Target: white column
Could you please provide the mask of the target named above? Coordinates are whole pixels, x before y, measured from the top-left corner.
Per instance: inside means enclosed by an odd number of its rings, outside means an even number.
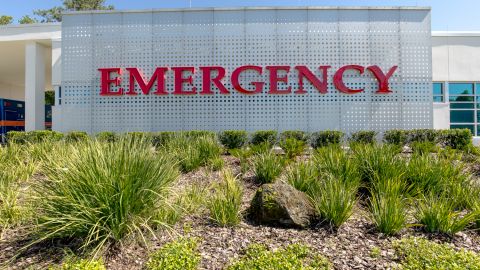
[[[44,121],[45,121],[45,78],[45,47],[37,42],[27,42],[25,56],[25,130],[28,131],[45,129]]]

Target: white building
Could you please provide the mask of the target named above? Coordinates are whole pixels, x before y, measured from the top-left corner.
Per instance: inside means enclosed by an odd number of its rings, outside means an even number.
[[[273,8],[229,9],[193,9],[165,10],[121,12],[94,12],[66,15],[64,29],[71,29],[72,25],[77,23],[85,28],[85,39],[89,35],[93,38],[108,34],[113,35],[120,29],[125,32],[131,29],[127,37],[131,37],[130,50],[132,59],[113,59],[111,66],[104,54],[95,57],[100,58],[101,66],[90,63],[89,70],[85,70],[86,66],[75,67],[71,66],[62,68],[62,24],[44,24],[1,26],[0,31],[0,71],[0,98],[6,98],[26,101],[26,130],[42,129],[44,125],[44,100],[43,90],[56,90],[56,108],[54,108],[54,129],[65,130],[70,129],[57,125],[56,121],[63,123],[75,121],[79,119],[63,119],[61,115],[70,115],[72,111],[65,112],[62,108],[62,70],[70,72],[66,76],[71,76],[77,67],[79,76],[88,73],[95,73],[97,68],[108,68],[128,65],[142,68],[148,71],[145,75],[149,78],[153,72],[154,67],[163,65],[168,66],[181,65],[181,61],[175,63],[175,57],[171,58],[172,54],[183,52],[192,58],[192,50],[198,55],[212,50],[203,45],[199,45],[201,40],[206,43],[210,33],[202,26],[210,24],[202,22],[206,16],[213,14],[212,30],[215,34],[224,33],[220,40],[224,41],[224,46],[229,46],[232,37],[229,28],[234,27],[233,32],[243,29],[245,31],[258,31],[258,26],[267,27],[275,26],[270,30],[275,32],[278,38],[279,31],[286,31],[281,35],[286,37],[286,48],[279,45],[278,39],[274,45],[277,50],[277,61],[271,62],[275,64],[286,63],[293,67],[302,64],[301,58],[281,58],[282,48],[288,52],[288,42],[292,36],[287,36],[293,33],[310,33],[313,29],[308,29],[312,24],[312,20],[316,23],[332,23],[323,19],[317,21],[313,18],[315,14],[329,14],[333,12],[338,12],[332,18],[339,20],[333,24],[325,24],[336,28],[332,31],[337,34],[351,37],[350,42],[362,42],[361,31],[380,32],[387,27],[391,27],[391,33],[395,32],[395,27],[408,27],[408,23],[415,23],[413,17],[420,12],[426,19],[414,27],[425,27],[426,22],[430,28],[429,9],[419,8],[308,8]],[[437,129],[464,127],[470,128],[476,137],[480,132],[480,109],[477,114],[477,107],[480,106],[480,100],[477,104],[477,82],[480,92],[480,33],[472,32],[432,32],[431,37],[431,64],[420,63],[417,68],[425,68],[425,72],[430,72],[434,84],[433,90],[429,87],[429,94],[423,93],[422,99],[426,95],[431,98],[433,93],[432,105],[433,119],[431,126]],[[153,28],[161,24],[164,30],[166,25],[176,25],[177,29],[171,28],[172,31],[180,29],[177,19],[179,18],[193,30],[189,34],[189,38],[194,37],[198,39],[190,43],[183,43],[182,48],[175,48],[174,40],[177,36],[170,40],[163,38],[165,45],[159,41],[151,41],[147,44],[145,40],[150,39],[152,34],[146,34],[138,29],[153,32]],[[171,63],[151,63],[151,55],[143,56],[141,51],[145,46],[167,46],[162,48],[171,48],[171,52],[163,50],[165,54],[158,58],[160,62],[170,58]],[[188,64],[197,67],[202,66],[204,61],[206,65],[213,65],[217,64],[224,65],[230,70],[229,62],[236,66],[235,60],[226,57],[205,60],[209,57],[204,54],[204,58],[197,58]],[[156,118],[150,116],[142,117],[156,106],[150,100],[147,107],[134,107],[143,111],[135,117],[126,122],[139,120],[154,123]],[[241,29],[235,23],[228,25],[229,23],[215,20],[231,20],[243,13],[242,18],[249,18],[257,23],[250,29],[247,21]],[[422,56],[418,52],[414,52],[410,55],[402,54],[401,46],[408,46],[408,44],[400,42],[398,46],[399,54],[398,62],[404,61],[403,63],[399,63],[399,70],[405,70],[401,64],[406,65],[406,58]],[[397,42],[390,40],[384,39],[384,45],[380,39],[375,39],[377,34],[369,34],[365,40],[376,40],[364,49],[372,51],[372,45],[382,47],[390,46],[388,42]],[[342,47],[343,55],[351,55],[352,61],[348,59],[343,59],[341,64],[347,63],[354,64],[361,64],[362,59],[356,55],[353,47],[346,47],[352,49],[352,55]],[[94,27],[94,23],[85,22],[86,18],[94,18],[100,28],[106,30],[102,33],[97,32],[95,37],[88,32],[88,27]],[[374,119],[368,115],[370,121],[366,124],[358,128],[369,127],[375,127],[376,121],[383,121],[387,123],[395,118],[394,114],[388,119]],[[248,59],[238,65],[251,61],[259,61],[258,65],[266,66],[269,62],[268,60],[262,61],[262,55],[250,55]],[[121,36],[116,39],[112,39],[112,44],[106,44],[104,38],[101,44],[105,52],[111,52],[107,48],[115,50],[116,42],[121,42]],[[385,99],[388,108],[374,107],[381,112],[391,110],[395,111],[393,99]],[[103,124],[109,121],[109,119],[103,119],[96,126],[84,129],[91,132],[97,132]],[[251,36],[247,33],[240,37],[233,37],[233,39],[238,38],[244,39],[255,36],[265,41],[263,37],[257,36],[263,32],[262,28],[258,33],[251,32]],[[158,18],[168,18],[161,22],[149,24],[143,22],[157,18],[155,14],[162,14]],[[361,115],[364,111],[354,111],[348,125],[354,126],[356,114]],[[228,102],[225,98],[209,97],[209,102]],[[108,111],[96,108],[94,117],[100,117]],[[295,18],[301,18],[307,13],[308,21],[296,24]],[[263,127],[270,128],[269,124],[259,123],[268,118],[254,124],[256,129]],[[391,15],[399,13],[398,22],[391,23]],[[126,99],[113,97],[111,103],[121,103]],[[129,21],[142,26],[138,28],[124,25]],[[176,118],[172,117],[171,123],[164,123],[167,126],[175,127]],[[189,97],[189,107],[196,106],[196,101]],[[175,106],[173,100],[169,103],[161,103],[161,106]],[[107,28],[101,22],[116,26],[118,28]],[[382,29],[375,30],[375,25],[383,22]],[[398,110],[403,112],[409,108],[401,105]],[[268,15],[275,14],[273,18],[274,23],[268,20]],[[368,80],[367,85],[375,85],[375,80]],[[88,80],[98,80],[99,75],[97,74]],[[218,50],[217,41],[214,41],[213,49]],[[324,53],[333,54],[338,47]],[[373,102],[373,99],[362,99],[365,103]],[[361,23],[351,23],[350,18],[355,19]],[[316,65],[317,62],[307,62],[310,60],[306,58],[307,64]],[[400,127],[397,125],[380,124],[389,127]],[[69,34],[63,34],[68,39],[66,43],[71,41]],[[142,102],[142,97],[136,97],[136,102]],[[95,84],[92,89],[101,89],[98,81],[98,88]],[[89,118],[84,120],[87,124],[93,120]],[[193,118],[188,121],[195,123],[198,119]],[[419,109],[424,111],[425,105],[420,105]],[[142,125],[137,125],[134,129],[142,129]],[[272,102],[267,97],[263,97],[266,102]],[[116,56],[121,55],[122,51],[116,51]],[[142,57],[146,57],[143,62],[137,59]],[[166,80],[167,89],[170,85],[170,81]],[[122,43],[122,49],[129,44]],[[160,51],[152,49],[152,52],[162,53]],[[214,110],[205,113],[219,113]],[[150,131],[152,123],[145,130]],[[395,36],[400,40],[402,40],[403,36]],[[221,29],[222,23],[228,26]],[[414,110],[410,117],[415,118]],[[75,57],[81,57],[81,51]],[[260,53],[272,55],[265,51]],[[279,23],[283,23],[282,27],[278,27]],[[249,48],[261,50],[261,46],[257,48]],[[347,22],[342,24],[342,18]],[[367,20],[363,25],[361,20]],[[400,77],[394,81],[403,80]],[[101,104],[104,99],[98,99]],[[185,129],[190,125],[184,124]],[[213,121],[220,121],[218,117]],[[364,121],[359,117],[357,121]],[[208,33],[203,36],[199,33]],[[300,102],[295,100],[289,100],[293,102]],[[126,106],[138,106],[136,105],[122,105]],[[293,123],[298,120],[291,119]],[[244,128],[249,129],[249,127],[238,126]],[[69,57],[66,62],[71,62]],[[348,31],[351,27],[354,31]],[[359,33],[355,36],[355,30]],[[135,46],[139,49],[135,52]],[[351,75],[346,73],[349,79]],[[229,121],[235,121],[233,117]],[[91,111],[89,116],[93,117]],[[117,120],[121,122],[124,118]],[[234,50],[227,53],[234,53]],[[426,112],[421,111],[420,115]],[[171,17],[165,16],[167,13]],[[308,37],[306,42],[310,42]],[[71,56],[71,46],[69,52]],[[371,59],[373,54],[369,54]],[[378,55],[379,59],[383,55]],[[307,28],[303,29],[304,24]],[[287,118],[286,122],[291,121]],[[174,31],[169,33],[173,35]],[[91,89],[86,91],[90,93]],[[288,19],[292,19],[291,23]],[[427,66],[431,65],[431,69]]]

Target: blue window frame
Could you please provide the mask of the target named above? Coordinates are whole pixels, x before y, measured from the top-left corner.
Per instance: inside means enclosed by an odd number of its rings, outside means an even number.
[[[479,135],[480,131],[478,123],[480,118],[480,109],[477,111],[477,107],[478,106],[480,108],[480,103],[477,105],[477,93],[480,95],[477,90],[480,84],[472,83],[448,83],[448,100],[450,104],[450,121],[451,123],[450,128],[467,128],[471,130],[472,134]],[[434,96],[441,91],[444,93],[443,88],[439,90],[437,85],[437,91],[434,86]]]

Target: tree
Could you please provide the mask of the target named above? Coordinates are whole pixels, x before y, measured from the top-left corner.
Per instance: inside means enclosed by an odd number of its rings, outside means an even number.
[[[0,25],[7,25],[12,23],[13,19],[13,17],[12,16],[2,15],[0,17]]]
[[[111,5],[105,5],[105,0],[63,0],[63,5],[61,6],[54,7],[50,9],[44,10],[35,10],[34,14],[43,18],[41,22],[60,22],[62,19],[62,12],[69,11],[95,10],[111,10],[115,8]]]
[[[26,15],[22,17],[18,22],[21,24],[28,24],[37,23],[38,21],[37,19],[33,18],[28,15]]]

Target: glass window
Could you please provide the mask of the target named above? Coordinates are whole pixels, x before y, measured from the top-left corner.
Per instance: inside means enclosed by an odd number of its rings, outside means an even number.
[[[473,84],[471,83],[450,83],[449,86],[449,94],[452,95],[473,95]]]
[[[433,96],[433,101],[436,102],[444,102],[443,97],[444,96]]]
[[[472,102],[474,101],[474,97],[472,96],[451,96],[451,94],[449,97],[449,101],[452,102]]]
[[[453,109],[474,109],[474,103],[467,103],[463,102],[461,103],[450,103],[450,108]]]
[[[450,122],[453,123],[474,123],[474,110],[451,110],[450,113]]]
[[[433,83],[433,102],[444,102],[444,84],[442,83]]]

